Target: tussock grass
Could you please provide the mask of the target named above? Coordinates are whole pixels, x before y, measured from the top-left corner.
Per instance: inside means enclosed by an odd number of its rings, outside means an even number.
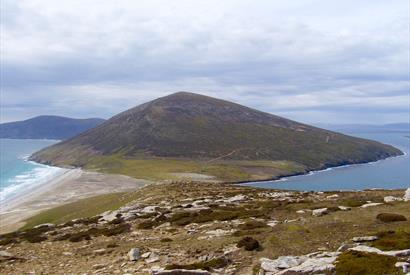
[[[390,213],[381,213],[376,216],[376,219],[386,223],[393,222],[403,221],[407,221],[406,217],[400,214]]]

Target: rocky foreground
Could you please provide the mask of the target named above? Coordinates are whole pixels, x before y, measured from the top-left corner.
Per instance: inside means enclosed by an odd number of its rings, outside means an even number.
[[[46,224],[0,236],[0,274],[6,274],[316,274],[407,274],[410,264],[410,189],[403,191],[370,190],[359,192],[289,192],[245,187],[214,183],[179,183],[146,186],[135,193],[135,200],[117,210],[105,212],[97,216],[68,221],[63,224]]]

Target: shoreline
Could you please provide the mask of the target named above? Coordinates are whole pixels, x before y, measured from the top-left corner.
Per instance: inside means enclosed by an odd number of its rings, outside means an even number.
[[[10,200],[6,204],[2,202],[0,206],[0,234],[2,234],[14,231],[24,226],[25,220],[45,210],[82,199],[99,195],[110,193],[130,191],[136,190],[151,182],[144,180],[136,179],[122,175],[116,175],[85,171],[78,169],[68,169],[64,173],[46,181],[32,190]]]
[[[377,160],[368,162],[364,162],[348,164],[333,166],[329,166],[322,169],[312,170],[308,170],[304,172],[299,172],[287,175],[279,176],[275,177],[271,179],[246,181],[235,182],[234,184],[258,188],[262,188],[252,184],[263,183],[271,183],[282,182],[286,181],[291,178],[301,176],[308,176],[324,172],[342,168],[374,164],[386,160],[400,157],[404,157],[408,155],[405,151],[399,150],[403,153],[395,156],[391,156]],[[291,190],[290,188],[285,190]],[[341,191],[339,190],[333,190],[336,191]]]

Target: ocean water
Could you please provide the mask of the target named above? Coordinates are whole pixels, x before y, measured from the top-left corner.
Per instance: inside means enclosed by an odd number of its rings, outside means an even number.
[[[406,137],[407,134],[403,132],[399,133],[370,133],[346,132],[346,134],[376,140],[384,143],[393,145],[403,151],[406,155],[378,161],[373,163],[344,166],[311,173],[310,174],[285,178],[275,181],[268,181],[242,184],[256,187],[311,191],[353,190],[360,190],[372,188],[395,189],[406,188],[410,187],[410,138]]]
[[[28,192],[37,186],[63,173],[66,169],[39,164],[28,160],[28,157],[33,153],[43,148],[58,142],[54,140],[34,140],[26,139],[22,140],[18,139],[0,139],[0,203],[16,197],[23,192]]]

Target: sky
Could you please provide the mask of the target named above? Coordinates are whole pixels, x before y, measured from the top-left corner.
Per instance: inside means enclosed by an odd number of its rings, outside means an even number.
[[[279,0],[172,0],[127,1],[83,0],[58,1],[52,0],[1,0],[0,62],[0,121],[5,122],[24,119],[38,115],[60,115],[79,118],[92,117],[109,118],[117,113],[150,100],[179,91],[189,91],[224,99],[306,123],[359,123],[376,124],[410,121],[409,0],[301,0],[295,1]]]

